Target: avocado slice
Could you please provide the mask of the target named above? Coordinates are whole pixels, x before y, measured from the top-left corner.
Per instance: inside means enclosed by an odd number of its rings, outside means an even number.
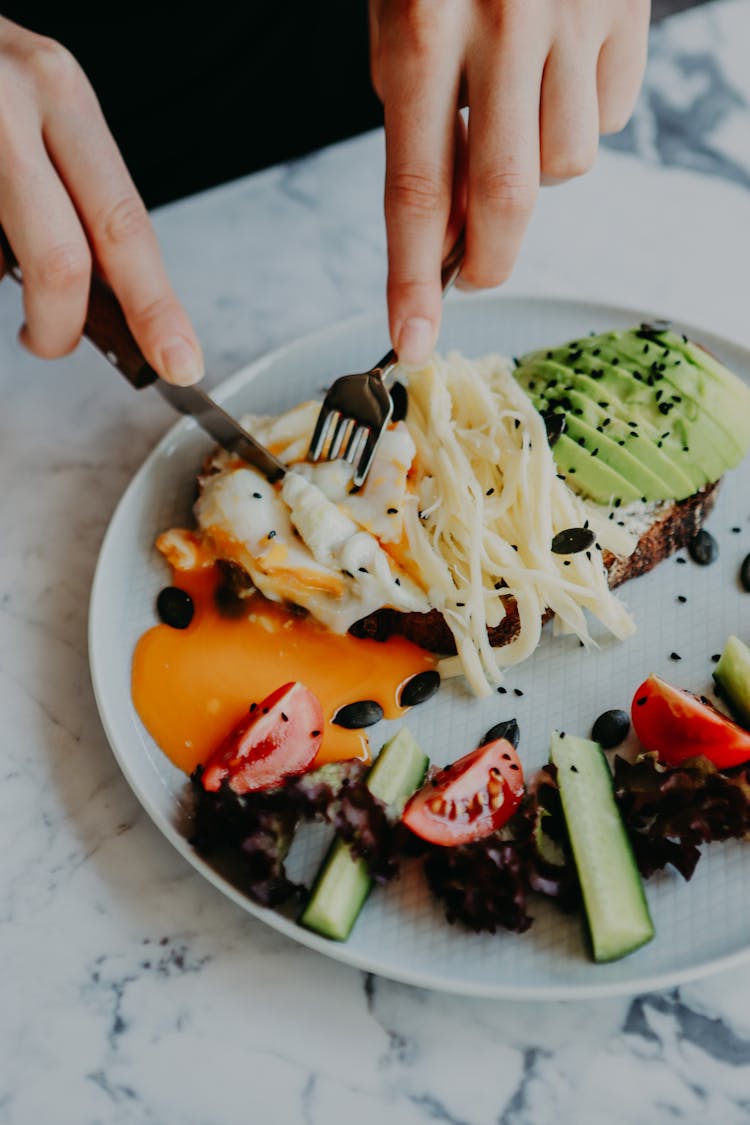
[[[644,326],[626,331],[613,331],[527,354],[517,363],[516,376],[540,409],[565,411],[569,443],[555,443],[555,459],[562,472],[574,467],[579,489],[600,495],[613,481],[588,480],[586,462],[563,465],[572,456],[569,446],[579,443],[604,460],[645,499],[683,499],[720,477],[743,457],[750,442],[750,390],[717,360],[677,334]]]
[[[663,499],[670,496],[669,487],[623,446],[603,433],[598,431],[581,418],[569,413],[566,419],[567,435],[581,447],[590,451],[593,459],[600,458],[611,469],[617,472],[637,490],[640,498],[647,501]]]
[[[687,352],[677,347],[683,341],[673,333],[663,333],[657,338],[647,338],[636,332],[609,333],[611,349],[624,360],[635,365],[642,375],[648,376],[654,364],[661,364],[661,370],[653,372],[657,377],[657,387],[654,393],[658,393],[658,383],[667,383],[684,399],[692,399],[700,409],[705,419],[712,420],[724,436],[724,454],[729,460],[725,468],[733,467],[742,459],[750,442],[750,391],[726,369],[719,376],[718,369],[722,367],[714,360],[710,366],[699,361],[699,350],[694,348]],[[661,397],[663,402],[669,402],[669,396],[665,392]],[[709,361],[713,358],[703,353]]]
[[[608,409],[627,423],[636,422],[640,434],[649,439],[659,448],[665,448],[674,464],[691,480],[693,487],[687,495],[694,493],[710,481],[716,480],[726,471],[727,465],[721,451],[724,444],[723,435],[695,402],[678,394],[669,393],[668,402],[679,399],[680,415],[675,419],[672,407],[665,413],[661,403],[663,393],[657,398],[659,388],[649,385],[648,378],[640,371],[635,374],[621,358],[609,351],[610,363],[605,358],[601,344],[590,355],[584,352],[577,358],[575,370],[569,372],[569,385],[577,387],[592,398],[598,399],[604,395],[609,404]]]
[[[564,385],[564,393],[558,395],[556,382],[545,383],[549,363],[545,362],[538,368],[532,367],[523,386],[546,387],[542,392],[531,392],[535,407],[541,411],[569,412],[595,430],[597,436],[591,448],[600,447],[600,454],[609,464],[615,464],[607,454],[615,445],[616,456],[623,447],[630,457],[659,480],[659,488],[646,487],[641,496],[649,500],[664,499],[685,499],[706,483],[706,476],[698,470],[689,475],[683,471],[660,446],[664,444],[661,436],[648,423],[635,432],[615,413],[611,413],[611,395],[605,386],[580,375],[574,375],[570,383]],[[624,472],[622,465],[617,465],[618,471]],[[634,476],[631,483],[638,484]]]
[[[601,504],[613,504],[617,506],[639,500],[642,494],[635,486],[614,469],[607,465],[601,458],[592,456],[590,451],[578,444],[565,433],[556,442],[554,448],[555,460],[561,475],[573,487]]]
[[[712,421],[703,414],[698,404],[669,391],[664,406],[669,406],[668,411],[662,408],[663,390],[658,394],[660,388],[648,386],[647,378],[640,380],[623,365],[605,364],[595,370],[599,376],[598,387],[590,382],[592,375],[575,375],[577,381],[585,380],[588,393],[605,390],[612,394],[610,409],[627,423],[635,422],[639,433],[665,452],[676,468],[690,479],[694,487],[688,495],[721,476],[726,469],[726,462],[720,451],[722,442]],[[674,405],[680,405],[680,414],[675,418]]]

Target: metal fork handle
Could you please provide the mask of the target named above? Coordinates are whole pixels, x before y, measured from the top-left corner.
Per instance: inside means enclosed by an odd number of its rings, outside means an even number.
[[[465,252],[465,231],[462,229],[454,245],[444,260],[441,267],[441,284],[442,294],[445,295],[454,283],[460,271]],[[381,378],[385,378],[391,369],[399,361],[395,351],[392,347],[375,366],[372,370],[380,372]]]

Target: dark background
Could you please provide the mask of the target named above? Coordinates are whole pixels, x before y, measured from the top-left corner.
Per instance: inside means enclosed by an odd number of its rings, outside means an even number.
[[[2,7],[4,16],[63,42],[79,59],[97,92],[109,124],[147,206],[152,207],[300,155],[382,124],[381,107],[369,83],[366,0],[348,0],[248,2],[234,6],[151,5],[147,13],[129,5],[127,15],[91,16],[91,6],[69,1],[50,14],[48,6],[29,2]],[[654,20],[695,4],[696,0],[653,0]]]

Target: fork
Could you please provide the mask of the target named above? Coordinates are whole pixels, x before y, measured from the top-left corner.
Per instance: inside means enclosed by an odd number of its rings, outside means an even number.
[[[336,379],[326,394],[317,418],[308,454],[309,461],[334,460],[341,456],[349,464],[357,463],[353,481],[356,488],[363,485],[370,469],[378,443],[392,415],[393,403],[384,380],[398,362],[397,353],[392,349],[368,371],[343,375]],[[464,254],[465,242],[463,231],[441,266],[441,282],[443,296],[448,291],[458,275]]]

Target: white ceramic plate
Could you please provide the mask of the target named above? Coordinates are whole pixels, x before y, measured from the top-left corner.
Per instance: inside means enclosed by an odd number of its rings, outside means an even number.
[[[707,846],[690,885],[671,872],[648,880],[647,893],[656,928],[656,940],[626,960],[595,966],[588,958],[579,920],[564,916],[543,900],[532,902],[533,925],[526,934],[475,935],[447,924],[416,870],[372,894],[346,945],[327,941],[296,926],[292,916],[255,906],[232,882],[197,856],[177,827],[187,779],[165,758],[142,726],[130,700],[130,669],[133,647],[140,634],[154,622],[154,599],[168,574],[152,546],[158,531],[189,521],[194,475],[211,442],[189,419],[178,422],[152,452],[123,495],[103,544],[93,587],[90,614],[90,667],[100,714],[115,755],[135,794],[166,837],[205,878],[241,907],[298,942],[360,968],[417,985],[482,996],[544,999],[600,996],[666,986],[727,966],[750,955],[750,844],[731,843]],[[586,654],[575,639],[545,637],[533,658],[507,676],[508,692],[478,703],[459,679],[445,683],[435,698],[408,714],[408,725],[434,762],[442,764],[468,751],[494,722],[516,716],[522,732],[521,752],[528,774],[544,763],[553,727],[588,736],[595,716],[614,706],[627,708],[636,686],[652,671],[707,695],[711,681],[711,655],[720,651],[730,631],[750,638],[750,595],[742,591],[737,577],[741,560],[750,549],[750,461],[727,476],[709,526],[720,544],[720,559],[708,569],[671,560],[621,590],[638,623],[637,636],[621,644],[603,637],[600,651]],[[476,356],[496,350],[511,355],[606,328],[630,326],[655,314],[564,300],[455,296],[446,302],[440,347]],[[214,393],[229,411],[279,412],[325,387],[336,374],[363,368],[384,350],[385,331],[379,318],[357,318],[284,347],[233,376]],[[698,328],[678,325],[750,382],[750,352]],[[296,875],[311,878],[327,842],[324,832],[312,830],[300,836],[293,853]],[[376,750],[396,724],[384,723],[369,732]]]

